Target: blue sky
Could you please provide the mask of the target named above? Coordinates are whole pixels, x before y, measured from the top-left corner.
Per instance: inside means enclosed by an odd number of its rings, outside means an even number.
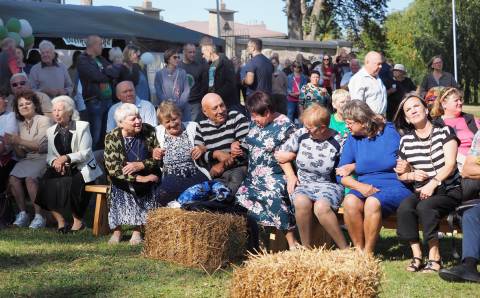
[[[264,22],[268,28],[272,30],[287,33],[287,23],[286,18],[282,10],[284,6],[284,1],[280,0],[224,0],[227,8],[238,11],[235,15],[235,21],[242,23],[259,23]],[[164,9],[162,13],[164,20],[172,23],[193,20],[207,20],[208,14],[205,8],[215,8],[216,0],[152,0],[153,7]],[[128,8],[131,6],[139,6],[144,2],[141,0],[125,0],[119,1],[97,0],[93,0],[93,5],[113,5]],[[389,11],[405,9],[412,0],[389,0],[388,7]],[[79,4],[81,0],[66,0],[66,4]]]

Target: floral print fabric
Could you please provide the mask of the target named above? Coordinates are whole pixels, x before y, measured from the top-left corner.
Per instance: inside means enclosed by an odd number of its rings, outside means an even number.
[[[266,226],[273,226],[280,230],[288,230],[295,227],[294,216],[291,208],[286,189],[286,182],[283,171],[274,156],[274,152],[286,141],[295,128],[292,122],[284,115],[278,115],[273,122],[264,127],[259,126],[253,122],[250,124],[250,128],[245,140],[246,145],[248,149],[248,172],[246,177],[239,189],[236,195],[237,202],[248,210],[250,215],[261,225]]]

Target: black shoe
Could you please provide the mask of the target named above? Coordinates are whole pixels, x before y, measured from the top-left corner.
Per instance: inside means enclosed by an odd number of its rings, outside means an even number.
[[[86,226],[82,221],[82,223],[79,229],[74,230],[72,229],[69,230],[73,233],[75,233],[83,230],[87,227]]]
[[[63,227],[57,229],[57,232],[61,234],[66,234],[70,232],[70,227],[68,225],[64,225]]]
[[[443,279],[447,281],[454,282],[475,282],[480,283],[480,273],[470,270],[465,266],[463,265],[458,265],[447,269],[441,269],[439,273],[439,276]]]

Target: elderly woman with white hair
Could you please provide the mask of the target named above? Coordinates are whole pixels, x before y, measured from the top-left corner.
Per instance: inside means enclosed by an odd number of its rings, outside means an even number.
[[[131,225],[135,227],[130,240],[130,244],[135,245],[142,242],[140,227],[145,224],[147,212],[151,209],[157,207],[159,199],[159,188],[157,183],[161,174],[157,163],[152,156],[153,149],[159,146],[155,132],[155,128],[142,122],[138,109],[134,104],[124,103],[117,108],[114,115],[117,127],[107,134],[105,141],[105,149],[104,154],[105,166],[112,183],[110,197],[109,226],[114,231],[109,241],[110,245],[120,243],[121,235],[121,225]]]
[[[88,205],[88,200],[83,191],[84,185],[93,181],[102,174],[91,149],[92,141],[88,122],[80,121],[73,99],[67,96],[60,96],[52,99],[53,110],[52,114],[56,124],[47,129],[48,146],[47,161],[48,166],[40,185],[40,190],[37,197],[37,203],[46,210],[50,210],[57,223],[59,233],[82,230],[85,226],[82,221],[85,211]],[[73,224],[70,229],[69,225],[65,223],[65,215],[71,213],[73,218]]]

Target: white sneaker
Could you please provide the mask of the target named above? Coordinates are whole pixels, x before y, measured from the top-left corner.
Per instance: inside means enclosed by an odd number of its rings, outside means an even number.
[[[17,214],[14,223],[13,221],[13,225],[20,227],[26,227],[28,226],[30,221],[29,216],[25,211],[22,211]]]
[[[31,223],[30,224],[29,228],[36,229],[42,228],[46,226],[46,221],[44,217],[39,214],[35,214],[35,216]]]

